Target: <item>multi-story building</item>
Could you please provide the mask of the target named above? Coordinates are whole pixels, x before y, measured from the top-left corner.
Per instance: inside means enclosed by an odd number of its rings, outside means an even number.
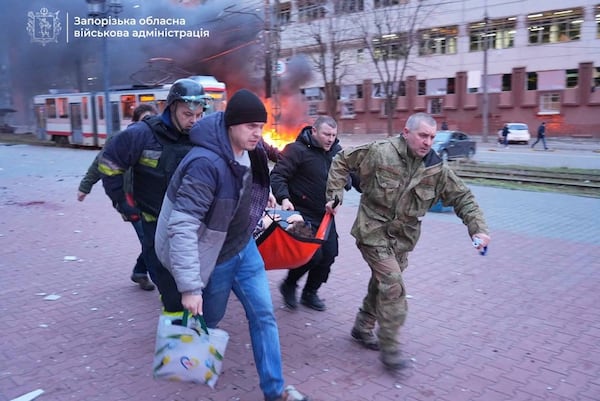
[[[487,125],[489,134],[494,135],[504,122],[524,122],[535,128],[542,121],[546,121],[549,135],[600,137],[600,0],[312,0],[272,1],[276,9],[275,17],[279,35],[279,59],[284,60],[301,53],[316,57],[324,48],[326,64],[339,66],[337,82],[328,82],[318,72],[302,89],[309,106],[308,113],[312,115],[325,114],[327,86],[336,85],[337,107],[342,132],[367,133],[381,133],[387,130],[386,106],[382,94],[382,79],[365,44],[370,40],[377,57],[402,58],[408,52],[406,69],[394,87],[398,96],[393,128],[399,132],[409,114],[419,111],[431,113],[439,121],[446,121],[450,128],[477,134]],[[405,17],[399,26],[389,28],[386,35],[378,35],[377,24],[382,11],[391,15],[402,12]],[[320,36],[325,42],[318,45],[314,31],[328,27],[331,34]],[[334,57],[329,41],[333,40],[344,49]],[[409,12],[416,10],[419,4],[421,14],[412,19]],[[414,45],[406,47],[408,34]],[[487,119],[482,115],[487,108]]]

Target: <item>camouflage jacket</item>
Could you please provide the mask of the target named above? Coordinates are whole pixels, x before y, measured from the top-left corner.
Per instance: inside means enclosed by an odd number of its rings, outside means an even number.
[[[332,200],[337,195],[342,201],[348,172],[353,171],[358,175],[362,192],[359,208],[351,233],[360,244],[371,246],[381,246],[401,252],[407,252],[413,249],[420,236],[421,219],[440,198],[445,206],[453,206],[455,212],[467,227],[470,236],[477,233],[489,233],[481,210],[470,190],[452,170],[442,163],[441,158],[432,150],[423,158],[413,156],[402,135],[345,150],[336,155],[329,171],[326,194],[328,200]]]

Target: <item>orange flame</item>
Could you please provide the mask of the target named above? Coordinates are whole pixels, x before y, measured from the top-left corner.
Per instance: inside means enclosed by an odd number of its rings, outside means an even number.
[[[268,119],[263,132],[263,139],[269,144],[276,147],[281,150],[288,144],[295,141],[302,128],[310,123],[304,121],[304,113],[297,111],[297,106],[287,104],[287,99],[283,98],[280,101],[281,110],[293,110],[302,117],[298,118],[280,118],[278,123],[275,125],[275,119],[273,115],[273,109],[271,105],[271,99],[262,99],[268,112]]]

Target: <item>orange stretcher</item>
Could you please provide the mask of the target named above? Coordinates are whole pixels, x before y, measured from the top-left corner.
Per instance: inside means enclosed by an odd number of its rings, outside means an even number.
[[[260,252],[264,261],[266,270],[283,269],[293,269],[302,266],[310,261],[310,260],[328,236],[332,218],[332,213],[326,212],[321,222],[314,238],[306,238],[298,236],[285,230],[278,222],[274,221],[256,240],[259,252]]]

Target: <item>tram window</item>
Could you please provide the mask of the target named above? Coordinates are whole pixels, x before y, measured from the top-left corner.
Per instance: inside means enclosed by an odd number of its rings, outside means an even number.
[[[153,103],[155,100],[155,96],[152,94],[143,94],[138,96],[140,104],[141,103]]]
[[[55,99],[46,99],[45,104],[46,104],[47,114],[48,118],[57,118],[56,110],[56,106]]]
[[[58,98],[57,101],[56,107],[59,118],[65,119],[69,117],[68,104],[68,99],[66,98]]]
[[[85,97],[82,97],[82,109],[83,119],[86,120],[88,119],[88,100],[87,96],[83,96]]]
[[[133,111],[136,106],[136,102],[135,97],[134,95],[122,95],[121,97],[121,101],[122,113],[123,119],[132,119],[133,115]]]
[[[98,116],[99,120],[104,120],[104,100],[103,96],[98,96]]]

